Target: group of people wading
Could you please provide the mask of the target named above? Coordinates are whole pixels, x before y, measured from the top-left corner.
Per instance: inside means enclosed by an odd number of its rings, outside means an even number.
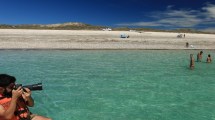
[[[195,65],[194,64],[195,62],[195,58],[194,60],[193,54],[190,54],[190,69],[194,69]],[[200,51],[197,55],[197,62],[202,62],[203,51]],[[206,60],[206,63],[211,63],[212,61],[211,55],[209,53],[208,56]]]

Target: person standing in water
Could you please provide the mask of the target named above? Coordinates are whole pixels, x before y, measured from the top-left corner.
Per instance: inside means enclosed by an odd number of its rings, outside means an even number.
[[[203,51],[199,51],[201,52],[197,54],[197,62],[201,62],[202,58]]]
[[[212,61],[211,55],[209,53],[206,61],[208,62],[206,63],[211,63]]]
[[[193,54],[190,54],[190,69],[194,69],[194,64],[195,60],[194,59]]]

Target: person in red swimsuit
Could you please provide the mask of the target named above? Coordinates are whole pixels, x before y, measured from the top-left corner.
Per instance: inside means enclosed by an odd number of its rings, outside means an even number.
[[[0,120],[52,120],[49,118],[45,117],[34,114],[31,113],[28,107],[33,107],[34,105],[34,101],[32,97],[31,98],[31,93],[30,89],[26,88],[22,88],[21,86],[15,89],[15,84],[16,78],[12,76],[5,74],[0,74]]]

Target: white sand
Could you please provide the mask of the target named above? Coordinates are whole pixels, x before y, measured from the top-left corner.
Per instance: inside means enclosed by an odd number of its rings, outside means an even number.
[[[158,32],[146,32],[142,31],[142,33],[137,32],[121,31],[100,31],[78,30],[34,30],[12,29],[0,29],[0,49],[215,49],[215,34],[198,34],[186,33],[186,38],[177,38],[178,33]],[[130,38],[120,38],[120,34],[125,34],[130,36]],[[185,46],[188,41],[191,46],[187,47]]]

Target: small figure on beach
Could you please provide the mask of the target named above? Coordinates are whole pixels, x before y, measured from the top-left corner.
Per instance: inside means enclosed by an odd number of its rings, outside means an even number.
[[[203,51],[199,51],[201,52],[197,54],[197,62],[201,62],[202,58]]]
[[[185,35],[184,33],[184,37],[185,39]]]
[[[206,61],[207,63],[211,63],[212,61],[211,55],[209,53]]]
[[[189,47],[189,43],[187,41],[186,43],[186,47],[188,48]]]
[[[194,59],[193,54],[190,54],[190,69],[194,69],[194,64],[195,60]]]

